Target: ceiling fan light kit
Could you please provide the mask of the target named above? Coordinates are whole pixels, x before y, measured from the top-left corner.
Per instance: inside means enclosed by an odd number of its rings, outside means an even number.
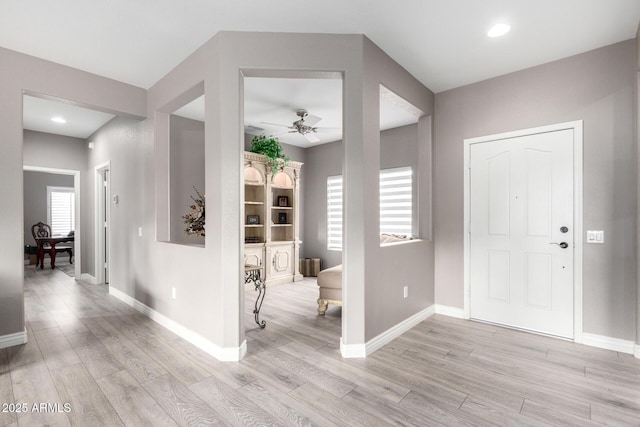
[[[289,126],[289,133],[299,133],[303,135],[309,142],[317,142],[320,140],[313,133],[317,133],[317,128],[312,125],[316,124],[322,119],[316,116],[312,116],[304,109],[300,109],[296,111],[296,115],[301,118],[298,120],[293,122],[292,126]],[[305,118],[307,119],[305,123]]]

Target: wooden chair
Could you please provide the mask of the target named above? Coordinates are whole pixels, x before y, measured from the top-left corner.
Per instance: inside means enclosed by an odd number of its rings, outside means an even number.
[[[52,237],[51,227],[47,224],[40,222],[36,223],[31,228],[32,235],[37,244],[36,238],[48,237]],[[73,250],[72,246],[68,245],[59,244],[55,245],[55,253],[66,252],[69,254],[69,261],[72,265]],[[46,242],[43,246],[44,252],[49,254],[50,258],[51,256],[52,246]],[[35,266],[37,267],[39,263],[39,258]]]

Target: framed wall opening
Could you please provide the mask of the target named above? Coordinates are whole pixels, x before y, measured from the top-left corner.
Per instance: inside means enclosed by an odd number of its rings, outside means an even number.
[[[287,286],[294,292],[296,286],[302,287],[312,283],[313,297],[305,302],[305,316],[318,317],[316,277],[306,277],[302,280],[300,265],[306,259],[318,259],[326,263],[324,252],[316,249],[320,246],[326,248],[325,233],[326,217],[316,217],[318,213],[326,214],[326,191],[312,191],[309,183],[312,178],[314,165],[306,162],[308,152],[335,144],[338,155],[332,165],[342,171],[343,75],[339,72],[330,72],[244,69],[241,74],[243,123],[245,151],[249,151],[256,135],[275,136],[283,146],[292,163],[302,163],[299,172],[288,168],[281,170],[275,168],[262,175],[269,183],[265,191],[266,208],[259,216],[265,222],[264,245],[256,249],[254,244],[246,244],[240,258],[243,262],[256,263],[263,266],[262,274],[267,274],[266,300],[265,308],[271,303],[269,296]],[[269,283],[269,274],[282,267],[283,248],[277,246],[284,242],[292,247],[291,259],[292,263],[291,280],[276,287],[277,279],[272,279],[273,287]],[[247,196],[247,175],[245,175],[245,191],[241,203],[241,217],[255,216],[255,198]],[[327,319],[332,318],[342,331],[346,307],[334,306],[325,315]],[[254,308],[255,298],[254,292],[247,292],[247,301],[241,294],[241,313],[245,312],[244,306]],[[241,330],[252,334],[257,325],[249,323],[249,317],[242,316]],[[245,242],[256,233],[243,219],[242,238]],[[323,232],[310,234],[306,223],[312,219]],[[269,312],[262,310],[261,317],[269,327]],[[245,174],[253,167],[245,162]],[[337,343],[340,335],[331,338]],[[311,192],[316,198],[310,203]],[[340,252],[338,264],[343,260]]]

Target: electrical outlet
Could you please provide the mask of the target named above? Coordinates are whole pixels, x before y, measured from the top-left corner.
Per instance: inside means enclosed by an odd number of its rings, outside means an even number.
[[[142,227],[138,227],[138,236],[141,237],[142,237]]]
[[[404,286],[403,290],[403,294],[404,298],[407,298],[408,296],[408,286]]]
[[[172,287],[172,298],[175,299],[176,299],[176,288],[174,287]]]

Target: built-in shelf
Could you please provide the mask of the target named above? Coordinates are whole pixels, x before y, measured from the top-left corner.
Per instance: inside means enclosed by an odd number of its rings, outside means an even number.
[[[299,217],[300,195],[299,177],[302,163],[291,161],[284,168],[272,169],[267,166],[266,157],[258,154],[245,152],[244,161],[244,204],[245,224],[243,230],[245,239],[244,252],[244,264],[265,266],[260,276],[267,285],[286,283],[303,279],[299,270]],[[255,224],[256,219],[263,224]],[[252,224],[248,224],[250,216]]]

